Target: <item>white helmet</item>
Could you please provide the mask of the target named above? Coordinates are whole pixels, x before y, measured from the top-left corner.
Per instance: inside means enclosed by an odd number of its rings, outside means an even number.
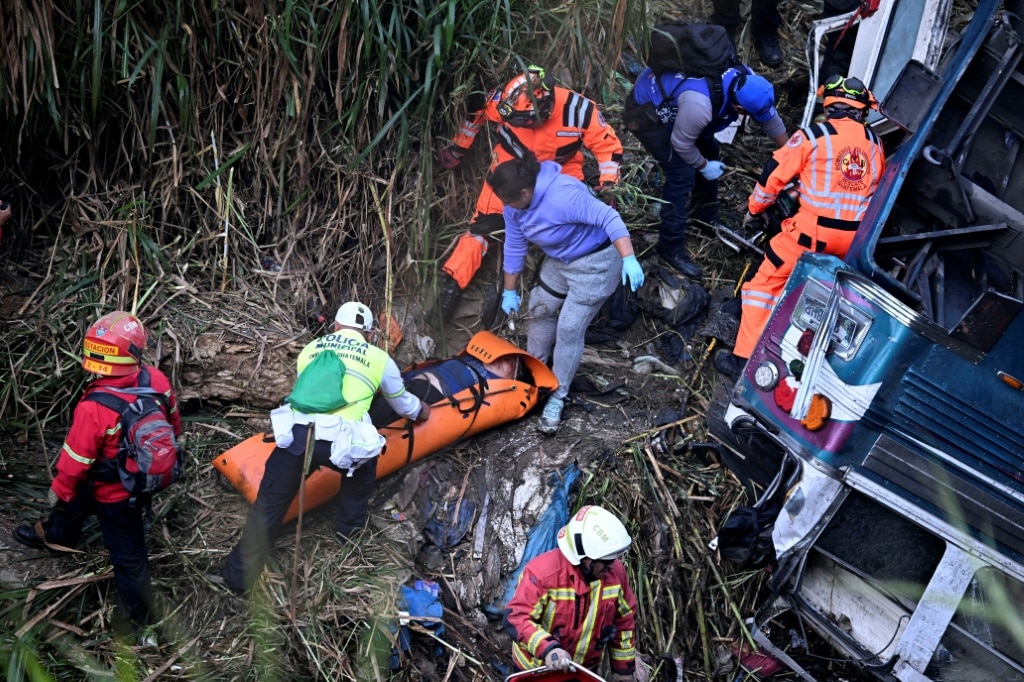
[[[335,322],[340,325],[364,330],[368,332],[373,330],[373,317],[371,312],[368,307],[361,303],[353,301],[345,303],[339,308],[335,317]]]
[[[590,505],[581,508],[557,534],[557,546],[572,565],[579,566],[583,557],[601,561],[611,561],[616,559],[630,547],[632,540],[622,522],[608,511],[598,506]]]

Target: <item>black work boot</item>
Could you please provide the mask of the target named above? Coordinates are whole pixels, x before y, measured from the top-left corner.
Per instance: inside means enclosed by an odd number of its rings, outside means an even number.
[[[462,293],[462,289],[456,281],[447,272],[442,272],[438,279],[438,298],[436,306],[429,316],[430,320],[437,320],[442,323],[448,322],[451,318],[457,305]]]
[[[729,378],[734,382],[739,379],[746,364],[747,360],[737,356],[727,349],[722,349],[717,351],[713,359],[714,366],[719,373]]]
[[[46,547],[44,540],[38,534],[34,527],[26,522],[16,527],[13,532],[13,536],[16,541],[26,546],[36,549],[42,549]]]
[[[754,33],[753,38],[755,45],[762,63],[771,68],[779,67],[783,61],[783,56],[780,43],[777,32],[773,30],[769,32],[758,32]]]
[[[702,269],[695,263],[691,259],[684,244],[677,248],[669,250],[659,250],[659,255],[664,262],[685,276],[692,279],[699,280],[702,278]]]

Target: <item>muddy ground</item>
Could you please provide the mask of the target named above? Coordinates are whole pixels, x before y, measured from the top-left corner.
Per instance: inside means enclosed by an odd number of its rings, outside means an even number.
[[[635,321],[626,331],[592,335],[558,434],[550,438],[536,431],[536,413],[461,442],[379,482],[367,531],[352,545],[341,549],[333,542],[331,505],[305,516],[298,545],[295,524],[287,525],[265,575],[249,601],[233,597],[208,580],[236,540],[248,505],[212,468],[209,461],[242,438],[265,429],[269,390],[248,401],[226,402],[220,394],[241,375],[230,333],[250,339],[261,337],[253,330],[223,330],[222,353],[194,352],[177,371],[183,395],[205,387],[221,397],[183,400],[188,461],[187,479],[159,497],[149,540],[154,580],[166,618],[159,631],[161,647],[139,647],[110,635],[114,590],[97,527],[91,525],[80,554],[54,556],[22,548],[10,539],[15,524],[43,514],[49,460],[58,454],[63,433],[25,433],[2,449],[6,475],[0,506],[0,577],[6,627],[69,679],[129,667],[128,679],[300,679],[311,677],[367,680],[387,677],[383,653],[374,671],[359,631],[374,611],[393,624],[396,586],[426,579],[438,583],[445,608],[443,645],[421,633],[397,660],[397,680],[499,680],[510,671],[509,640],[494,617],[531,529],[540,521],[563,475],[573,464],[582,470],[569,504],[602,503],[623,516],[637,540],[628,562],[641,602],[638,648],[651,660],[662,654],[674,659],[690,679],[730,679],[736,675],[729,647],[739,641],[739,616],[751,616],[764,572],[735,570],[706,547],[725,513],[744,500],[741,487],[708,441],[705,412],[712,393],[721,382],[708,356],[735,332],[735,319],[722,310],[749,256],[734,254],[706,235],[693,239],[696,258],[724,263],[706,277],[709,307],[683,324],[672,324],[650,303],[697,290],[691,283],[676,289],[655,257],[642,259],[650,280]],[[483,295],[476,289],[468,294],[460,316],[442,331],[430,325],[417,301],[401,301],[395,308],[406,338],[395,352],[402,364],[458,351],[472,332]],[[249,352],[264,358],[271,347],[287,366],[309,334],[295,333],[290,345],[277,342],[271,328]],[[525,346],[523,320],[513,329],[499,318],[492,329]],[[661,679],[677,679],[664,663]],[[641,232],[638,245],[654,237]]]

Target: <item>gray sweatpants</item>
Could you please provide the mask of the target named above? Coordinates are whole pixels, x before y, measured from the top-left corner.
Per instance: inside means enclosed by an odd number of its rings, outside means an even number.
[[[542,284],[531,289],[527,310],[527,352],[545,363],[552,358],[552,370],[560,384],[552,396],[564,399],[581,361],[586,330],[603,304],[621,281],[621,259],[615,247],[609,247],[567,263],[548,258],[542,263],[539,279]],[[564,297],[555,295],[564,293]]]

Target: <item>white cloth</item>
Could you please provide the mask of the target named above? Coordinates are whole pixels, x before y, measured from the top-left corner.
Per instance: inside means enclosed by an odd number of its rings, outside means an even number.
[[[289,404],[285,404],[274,409],[270,413],[271,424],[277,446],[284,448],[288,448],[294,441],[294,437],[292,432],[292,428],[295,422],[294,413]]]
[[[336,415],[324,414],[306,414],[292,409],[286,404],[271,411],[271,422],[276,444],[280,447],[287,448],[294,443],[293,425],[313,425],[315,439],[331,442],[331,462],[350,476],[355,469],[380,454],[386,441],[373,425],[367,413],[359,420],[346,420]]]
[[[330,461],[341,470],[347,470],[350,477],[355,469],[380,454],[386,441],[373,426],[368,417],[364,416],[363,421],[355,421],[343,420],[339,427],[339,437],[332,442]],[[319,431],[317,436],[319,440]]]

